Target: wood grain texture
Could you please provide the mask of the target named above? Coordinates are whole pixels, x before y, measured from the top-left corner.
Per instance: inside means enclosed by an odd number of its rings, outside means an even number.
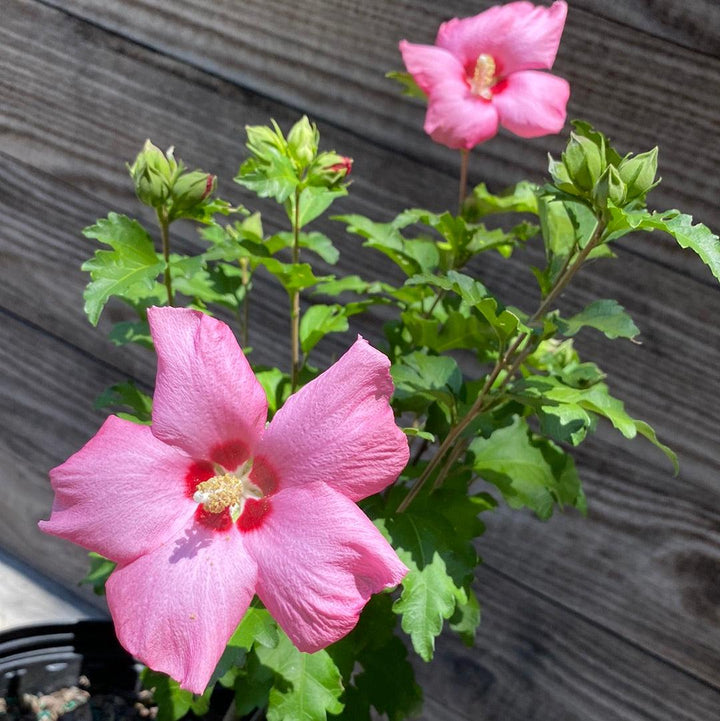
[[[631,412],[652,422],[682,455],[683,475],[675,480],[661,457],[642,440],[631,446],[605,429],[578,454],[590,498],[590,520],[567,514],[542,525],[523,514],[501,511],[490,517],[480,549],[488,564],[478,579],[486,620],[479,648],[471,653],[444,641],[427,718],[508,719],[715,719],[720,662],[719,407],[706,401],[720,386],[720,326],[720,291],[695,257],[673,251],[654,233],[624,242],[617,263],[593,265],[562,298],[570,311],[598,297],[618,297],[641,326],[643,346],[607,341],[589,331],[577,343],[612,375],[614,392],[626,399]],[[47,514],[51,497],[45,474],[94,433],[103,414],[91,411],[92,399],[107,384],[131,375],[150,388],[155,370],[151,354],[112,348],[82,317],[80,295],[85,280],[77,267],[93,248],[78,232],[110,209],[137,212],[122,161],[132,158],[146,136],[163,145],[176,144],[180,157],[220,174],[222,194],[256,205],[229,182],[243,154],[242,126],[275,117],[286,128],[299,111],[248,90],[248,83],[187,56],[176,60],[161,53],[152,2],[125,2],[124,33],[137,26],[156,52],[31,0],[13,0],[4,6],[0,40],[0,271],[0,423],[0,485],[9,491],[0,502],[0,546],[24,556],[72,586],[84,570],[84,552],[40,535],[33,522]],[[288,41],[279,61],[297,68],[296,90],[311,89],[304,109],[327,113],[320,127],[325,145],[355,157],[354,185],[341,209],[383,219],[410,205],[452,206],[454,191],[448,155],[419,152],[430,147],[419,130],[420,114],[409,112],[404,131],[395,124],[393,92],[371,82],[394,29],[385,27],[378,5],[352,6],[378,40],[347,72],[356,75],[341,118],[327,97],[349,91],[339,82],[340,64],[323,65],[322,53],[338,53],[342,45],[323,46],[320,32],[303,40],[307,69],[292,55],[300,50]],[[163,6],[177,34],[176,48],[231,55],[235,3],[215,3],[206,29],[198,0]],[[537,247],[509,264],[488,256],[476,270],[507,302],[531,308],[537,297],[525,261],[539,262]],[[255,345],[259,359],[275,361],[285,355],[284,322],[275,308],[285,301],[269,279],[258,277]],[[502,138],[495,157],[489,147],[481,162],[504,183],[542,170],[542,144]],[[692,180],[708,200],[717,194],[712,98],[690,128],[678,125],[669,140],[703,136],[702,166]],[[281,5],[250,3],[247,18],[260,18],[249,39],[266,55],[291,31],[271,19]],[[665,114],[636,134],[626,116],[613,118],[606,87],[593,89],[587,74],[585,93],[637,146],[668,121]],[[380,256],[357,254],[357,240],[326,224],[345,254],[339,268],[382,273]],[[621,27],[613,41],[626,53],[661,52],[662,42]],[[352,11],[349,2],[311,4],[327,33]],[[432,4],[413,3],[407,13],[423,27],[432,28],[441,11]],[[687,88],[687,103],[698,101],[717,68],[712,61]],[[318,352],[321,362],[347,346],[348,338],[334,337]],[[180,247],[198,247],[192,228],[184,225],[175,236]],[[111,16],[114,5],[76,1],[74,7]],[[578,35],[570,52],[574,62],[589,41],[590,15],[585,14],[588,35]],[[370,338],[379,337],[378,320],[370,317],[354,327]],[[346,42],[348,57],[361,46],[357,18]],[[669,203],[687,207],[675,180],[666,193]],[[283,228],[282,215],[267,207],[267,227]],[[681,164],[681,150],[659,137],[674,163]],[[688,69],[697,54],[673,50]],[[123,311],[115,305],[102,320],[104,328]],[[270,75],[266,95],[281,98]],[[285,5],[299,32],[301,17]],[[322,88],[316,73],[330,67]],[[512,149],[505,164],[499,148]],[[376,118],[386,117],[384,136]],[[463,682],[471,675],[479,687]]]
[[[476,586],[483,600],[483,621],[476,648],[468,649],[455,637],[448,635],[439,638],[436,657],[430,665],[417,663],[416,670],[420,682],[432,690],[433,705],[427,708],[426,719],[466,719],[470,721],[505,721],[510,718],[525,721],[652,721],[663,719],[710,720],[715,718],[720,700],[720,691],[688,677],[685,673],[646,653],[576,614],[569,613],[554,601],[518,586],[488,567],[479,571]],[[439,717],[435,715],[438,703],[443,710]]]
[[[493,4],[492,0],[438,2],[313,0],[295,6],[279,0],[252,0],[248,2],[191,0],[171,4],[158,0],[131,0],[119,4],[111,0],[51,0],[53,4],[101,26],[251,90],[358,133],[386,147],[407,153],[455,173],[455,153],[428,143],[422,132],[422,107],[397,100],[397,89],[383,74],[402,65],[396,45],[401,38],[432,43],[439,23],[449,17],[471,15]],[[598,0],[573,1],[554,71],[572,83],[569,118],[583,117],[611,136],[623,151],[638,151],[661,145],[660,172],[667,180],[653,198],[660,209],[674,201],[709,225],[720,225],[713,181],[720,158],[720,92],[720,60],[717,56],[718,5],[711,0],[684,3],[677,0],[636,0],[613,4]],[[505,133],[477,151],[472,176],[507,183],[544,167],[546,152],[561,149],[561,138],[543,138],[527,143]],[[709,37],[702,47],[715,49],[712,55],[696,50],[687,33]],[[662,27],[663,38],[647,34]],[[685,37],[688,49],[673,41]]]

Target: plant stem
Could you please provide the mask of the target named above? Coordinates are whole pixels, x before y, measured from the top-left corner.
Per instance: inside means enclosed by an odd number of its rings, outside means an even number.
[[[241,270],[241,282],[244,290],[241,311],[241,337],[243,350],[248,346],[249,334],[249,300],[248,296],[250,277],[247,258],[240,258],[239,262]]]
[[[291,295],[291,392],[295,391],[298,384],[300,365],[299,324],[300,318],[300,294],[299,290],[294,290]],[[300,238],[299,217],[300,193],[299,188],[295,192],[294,215],[292,223],[293,227],[293,237],[292,260],[293,264],[299,264],[300,253],[299,236]]]
[[[462,210],[466,195],[467,189],[469,151],[466,149],[461,149],[460,152],[461,156],[460,175],[458,199],[458,215],[462,215]]]
[[[503,371],[508,371],[501,383],[500,388],[504,387],[514,375],[522,363],[532,351],[533,345],[529,344],[521,351],[521,346],[529,337],[529,333],[523,331],[515,339],[511,345],[497,362],[485,382],[477,398],[468,412],[451,430],[409,492],[398,507],[397,512],[403,512],[417,495],[426,481],[439,465],[449,451],[450,456],[433,484],[433,489],[439,488],[452,465],[457,459],[464,448],[461,444],[458,449],[455,444],[468,426],[482,413],[487,409],[486,399],[491,389]],[[542,319],[593,250],[600,243],[606,225],[599,221],[596,229],[587,244],[575,258],[573,262],[567,262],[551,290],[541,303],[536,311],[528,320],[528,324],[533,324]]]
[[[164,273],[164,284],[167,292],[168,306],[174,306],[174,296],[169,262],[170,262],[169,225],[170,225],[167,210],[166,208],[162,207],[157,209],[157,217],[160,229],[163,255],[165,264]]]

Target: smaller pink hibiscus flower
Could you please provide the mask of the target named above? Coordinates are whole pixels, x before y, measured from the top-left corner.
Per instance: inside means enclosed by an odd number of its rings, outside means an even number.
[[[202,694],[228,641],[256,593],[292,641],[302,651],[313,652],[341,638],[353,628],[370,595],[398,584],[408,571],[394,551],[355,503],[392,483],[408,460],[408,443],[394,420],[388,401],[393,391],[388,359],[361,338],[326,372],[291,396],[266,428],[267,399],[227,325],[189,309],[152,308],[147,313],[159,360],[151,427],[111,417],[82,449],[50,473],[55,496],[50,520],[39,523],[43,530],[98,552],[119,564],[107,582],[107,598],[119,640],[128,651],[152,668],[169,674],[188,690]]]
[[[524,1],[493,7],[473,17],[448,21],[440,26],[434,46],[413,44],[401,40],[400,49],[407,69],[429,99],[424,129],[435,141],[451,148],[468,150],[494,136],[501,125],[519,136],[529,138],[559,132],[564,125],[570,85],[564,79],[538,70],[549,70],[555,60],[567,13],[567,3],[559,0],[549,8],[539,7]]]

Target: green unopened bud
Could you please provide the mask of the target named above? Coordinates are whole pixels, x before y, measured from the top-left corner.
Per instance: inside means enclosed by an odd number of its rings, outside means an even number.
[[[609,200],[617,206],[621,206],[626,202],[627,190],[626,186],[622,179],[618,170],[615,166],[609,165],[598,180],[593,190],[593,199],[600,207],[605,208]]]
[[[309,184],[322,186],[330,188],[336,186],[349,175],[352,169],[353,159],[346,156],[343,156],[331,151],[332,152],[324,152],[318,155],[315,161],[308,170],[307,179]]]
[[[176,176],[180,168],[174,158],[172,147],[165,154],[148,139],[133,163],[128,168],[135,187],[136,195],[144,204],[157,208],[165,204],[170,196],[170,192]]]
[[[281,130],[275,121],[271,119],[272,127],[265,126],[246,126],[247,140],[247,146],[254,156],[263,160],[268,160],[271,155],[279,153],[282,155],[287,155],[287,143],[283,135]]]
[[[548,170],[555,186],[563,191],[573,195],[578,195],[579,191],[575,186],[571,179],[566,167],[562,161],[555,160],[548,154],[549,161]]]
[[[656,185],[658,148],[656,147],[649,151],[623,159],[618,167],[620,176],[627,187],[627,201],[645,196],[650,189]]]
[[[591,191],[606,167],[603,148],[597,145],[594,141],[587,137],[572,133],[570,142],[562,156],[563,163],[571,180],[579,190],[587,192]]]
[[[307,116],[303,116],[291,129],[287,137],[288,149],[291,156],[303,168],[307,167],[314,160],[317,153],[319,142],[319,133],[317,127],[313,124],[311,124]]]
[[[182,174],[175,182],[171,191],[172,206],[171,217],[176,218],[192,210],[208,198],[214,191],[216,187],[216,176],[200,171],[194,171]]]

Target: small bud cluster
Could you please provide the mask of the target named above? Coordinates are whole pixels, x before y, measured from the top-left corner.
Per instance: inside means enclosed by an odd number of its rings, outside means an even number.
[[[631,206],[644,209],[646,194],[660,182],[656,179],[658,147],[640,154],[622,157],[607,144],[603,135],[594,131],[585,123],[576,122],[570,141],[560,160],[550,159],[549,171],[557,188],[568,194],[585,198],[600,207],[607,208],[609,203],[617,207]]]
[[[216,187],[216,176],[200,171],[186,171],[183,161],[175,160],[173,148],[163,152],[148,139],[135,160],[128,168],[134,184],[137,196],[141,202],[160,211],[164,211],[170,221],[185,217],[194,218],[199,208],[210,199]]]

